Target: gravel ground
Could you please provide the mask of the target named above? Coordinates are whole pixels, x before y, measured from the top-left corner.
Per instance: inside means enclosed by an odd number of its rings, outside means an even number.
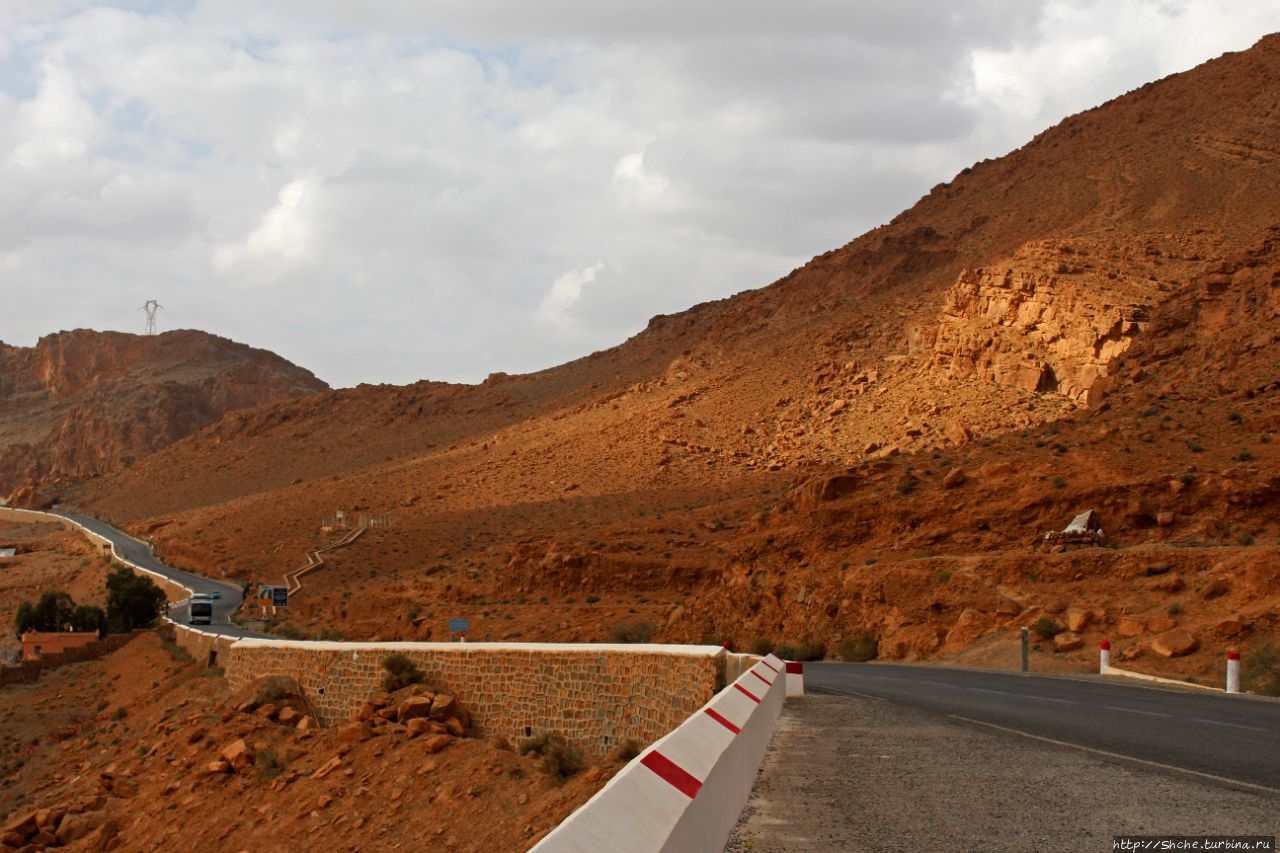
[[[812,695],[788,700],[742,818],[730,837],[726,853],[803,853],[823,851],[1110,851],[1114,835],[1275,835],[1280,833],[1280,795],[1235,789],[1196,777],[1117,761],[878,700]]]

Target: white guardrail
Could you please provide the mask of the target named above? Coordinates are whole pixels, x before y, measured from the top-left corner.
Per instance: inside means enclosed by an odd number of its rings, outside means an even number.
[[[772,654],[756,663],[681,725],[651,746],[610,780],[600,791],[531,849],[537,853],[643,853],[722,850],[747,801],[787,691],[786,664]]]

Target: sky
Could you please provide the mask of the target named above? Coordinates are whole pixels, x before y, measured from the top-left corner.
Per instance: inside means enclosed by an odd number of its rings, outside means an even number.
[[[43,335],[75,327],[144,333],[147,300],[157,300],[156,329],[196,328],[276,352],[336,387],[435,380],[476,383],[492,372],[527,373],[614,346],[644,328],[650,318],[764,285],[890,219],[973,162],[1005,155],[1061,119],[1280,30],[1280,0],[971,0],[962,4],[924,0],[657,0],[624,4],[585,0],[122,0],[0,0],[0,342],[31,347]]]

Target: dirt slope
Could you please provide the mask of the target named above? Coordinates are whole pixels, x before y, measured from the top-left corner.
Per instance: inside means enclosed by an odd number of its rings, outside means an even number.
[[[1016,626],[1042,621],[1076,624],[1084,650],[1061,653],[1083,667],[1103,634],[1154,669],[1213,679],[1226,645],[1264,646],[1274,640],[1276,521],[1277,336],[1280,294],[1280,36],[1149,86],[1065,121],[1003,158],[970,167],[894,220],[764,288],[660,318],[621,346],[532,376],[495,375],[480,386],[357,387],[231,416],[118,475],[66,490],[67,496],[152,538],[170,559],[198,570],[271,581],[303,565],[305,552],[336,538],[334,512],[388,519],[308,577],[289,614],[295,632],[341,631],[351,638],[441,637],[448,616],[469,616],[476,638],[597,640],[626,622],[652,623],[658,639],[823,645],[833,655],[845,640],[871,634],[884,657],[952,655],[1005,640]],[[1105,542],[1048,554],[1041,539],[1090,507],[1098,512]],[[1189,631],[1196,651],[1169,661],[1155,649]]]

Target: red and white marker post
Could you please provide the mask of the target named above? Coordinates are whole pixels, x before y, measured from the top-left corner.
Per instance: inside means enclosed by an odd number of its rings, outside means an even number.
[[[1100,644],[1100,663],[1099,674],[1105,674],[1110,666],[1110,643],[1108,639],[1103,639]]]
[[[1240,653],[1234,650],[1230,650],[1227,655],[1226,693],[1240,693]]]

